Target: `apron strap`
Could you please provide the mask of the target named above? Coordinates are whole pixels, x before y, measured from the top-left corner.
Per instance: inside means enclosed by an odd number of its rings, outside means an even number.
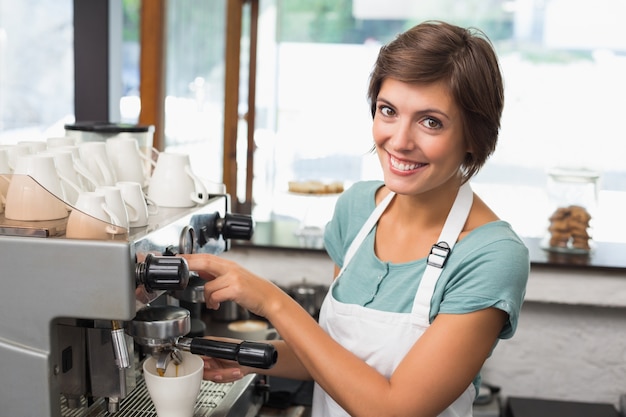
[[[383,212],[384,212],[395,195],[395,192],[390,192],[376,207],[364,224],[354,239],[348,249],[344,258],[344,262],[339,275],[343,273],[345,269],[366,237],[376,224]]]
[[[449,213],[437,243],[432,247],[430,255],[428,257],[426,268],[417,291],[412,311],[414,315],[425,317],[429,320],[430,307],[431,301],[435,286],[447,259],[453,248],[461,232],[466,221],[473,202],[473,192],[468,182],[465,182],[460,188],[454,203]]]

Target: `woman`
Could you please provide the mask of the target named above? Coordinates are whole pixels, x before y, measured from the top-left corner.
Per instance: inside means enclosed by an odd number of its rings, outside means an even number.
[[[369,92],[373,122],[374,145],[384,173],[384,182],[372,181],[357,183],[342,194],[325,234],[326,249],[336,264],[335,279],[321,309],[319,324],[276,286],[224,258],[201,254],[186,256],[190,268],[208,280],[204,290],[208,308],[217,308],[222,301],[232,300],[270,321],[284,340],[276,342],[279,361],[267,374],[293,378],[313,378],[316,383],[313,405],[313,416],[470,416],[482,365],[500,339],[511,337],[515,330],[529,272],[528,251],[516,234],[471,189],[468,182],[495,149],[503,104],[503,85],[496,56],[485,35],[441,22],[425,22],[405,32],[381,50],[371,76]],[[207,358],[204,378],[215,381],[233,381],[254,370]]]

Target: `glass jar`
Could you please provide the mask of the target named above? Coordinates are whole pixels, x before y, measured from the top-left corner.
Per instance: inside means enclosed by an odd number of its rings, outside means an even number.
[[[549,216],[549,224],[544,245],[547,249],[561,252],[574,253],[589,253],[593,247],[592,234],[591,236],[593,218],[597,211],[598,197],[598,186],[600,174],[596,171],[581,169],[555,168],[548,171],[548,178],[547,189],[552,210]]]

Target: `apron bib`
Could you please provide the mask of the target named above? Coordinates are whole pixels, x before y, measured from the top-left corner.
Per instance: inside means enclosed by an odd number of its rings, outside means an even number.
[[[473,194],[470,185],[465,183],[460,189],[440,235],[438,242],[432,249],[427,261],[428,263],[417,291],[411,313],[399,313],[376,310],[357,305],[341,303],[332,296],[333,287],[346,268],[365,238],[370,232],[395,195],[392,191],[374,210],[357,235],[346,253],[343,267],[329,289],[320,311],[319,324],[332,338],[388,378],[390,377],[400,362],[419,338],[429,326],[430,301],[447,256],[456,242],[466,220],[473,201]],[[350,415],[315,383],[313,399],[312,417],[344,417]],[[463,394],[439,416],[444,417],[467,417],[472,415],[472,405],[476,393],[472,383]]]

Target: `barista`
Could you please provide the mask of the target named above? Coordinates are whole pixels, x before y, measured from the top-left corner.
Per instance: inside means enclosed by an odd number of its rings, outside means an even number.
[[[234,381],[251,372],[315,381],[313,416],[471,416],[473,402],[480,379],[480,369],[500,339],[511,338],[515,331],[529,273],[528,251],[518,236],[472,190],[468,182],[495,149],[503,104],[503,86],[497,59],[489,41],[480,31],[438,22],[425,22],[406,31],[381,49],[371,76],[368,94],[372,111],[374,148],[380,160],[385,180],[356,183],[341,195],[325,232],[325,249],[336,264],[335,277],[321,309],[319,323],[277,286],[230,260],[207,254],[185,255],[190,267],[206,279],[205,296],[209,308],[218,308],[220,302],[231,300],[252,312],[268,319],[281,335],[282,341],[273,341],[278,351],[278,362],[272,370],[249,369],[227,361],[205,358],[204,378],[218,382]],[[328,117],[341,116],[329,93]]]

